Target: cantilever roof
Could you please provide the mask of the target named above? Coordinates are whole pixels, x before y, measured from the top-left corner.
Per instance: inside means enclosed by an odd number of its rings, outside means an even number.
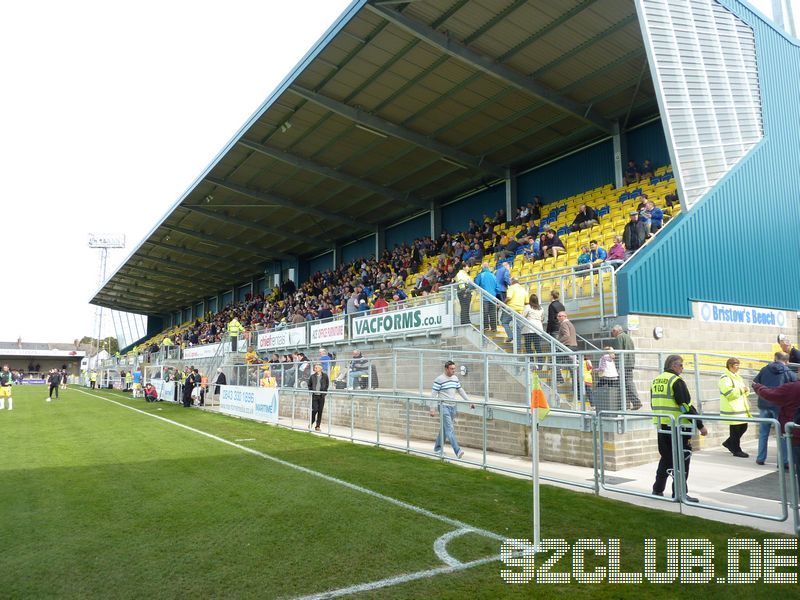
[[[413,2],[356,0],[92,298],[91,303],[137,313],[164,314],[251,278],[269,261],[313,256],[482,185],[504,178],[507,171],[533,165],[610,134],[617,122],[631,125],[659,113],[633,0],[430,0]]]

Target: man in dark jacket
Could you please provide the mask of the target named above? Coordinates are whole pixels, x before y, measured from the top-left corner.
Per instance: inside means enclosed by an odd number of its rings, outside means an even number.
[[[565,311],[565,307],[560,301],[560,292],[556,290],[552,290],[550,294],[551,296],[551,301],[548,308],[548,317],[546,330],[548,334],[555,337],[558,333],[560,324],[557,317],[560,312]]]
[[[793,381],[772,389],[758,383],[753,383],[753,389],[758,395],[779,408],[778,419],[783,432],[786,424],[792,422],[796,423],[800,422],[800,381]],[[795,474],[800,485],[800,428],[793,430],[790,445],[795,467]]]
[[[311,420],[309,424],[309,429],[315,425],[315,431],[320,431],[320,428],[326,393],[329,387],[329,378],[327,374],[323,372],[321,363],[316,363],[314,366],[314,371],[309,380],[308,387],[312,394],[311,411]]]
[[[190,367],[186,369],[186,377],[183,384],[183,390],[182,401],[183,407],[191,407],[192,403],[192,398],[191,396],[196,380],[193,368]]]
[[[639,221],[639,213],[633,210],[630,214],[630,220],[625,226],[623,233],[623,240],[626,250],[626,257],[630,255],[641,247],[644,243],[648,234],[645,224]]]
[[[579,206],[579,210],[570,228],[573,232],[590,227],[598,224],[598,219],[597,212],[591,207],[583,204]]]
[[[753,382],[767,388],[776,388],[790,382],[796,381],[797,377],[788,367],[789,355],[784,352],[777,352],[774,356],[774,362],[768,364],[760,370]],[[759,439],[756,463],[764,466],[767,456],[767,445],[772,425],[768,423],[759,423]],[[759,418],[779,419],[779,407],[765,399],[758,391],[758,398]],[[787,452],[788,448],[784,446],[784,465],[788,462]]]

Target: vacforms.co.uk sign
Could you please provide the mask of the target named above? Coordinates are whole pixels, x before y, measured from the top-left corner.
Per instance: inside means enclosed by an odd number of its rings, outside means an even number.
[[[351,338],[356,339],[374,336],[388,336],[443,328],[451,326],[453,316],[447,313],[447,304],[440,303],[431,305],[354,318],[352,322]]]

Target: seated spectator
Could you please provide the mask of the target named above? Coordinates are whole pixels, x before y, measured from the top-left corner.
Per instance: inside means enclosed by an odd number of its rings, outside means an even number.
[[[623,232],[623,240],[626,250],[626,259],[643,245],[648,235],[644,225],[639,222],[639,213],[633,210],[630,214],[630,221],[627,223]]]
[[[382,313],[387,311],[389,304],[383,295],[379,295],[375,301],[373,307],[373,313]]]
[[[589,246],[589,255],[590,261],[593,265],[597,265],[602,264],[606,260],[608,255],[605,249],[599,246],[597,240],[591,240]]]
[[[653,165],[649,159],[645,159],[641,165],[640,174],[640,179],[644,179],[648,180],[655,176],[655,169]]]
[[[352,390],[355,389],[355,384],[357,379],[365,375],[368,375],[369,369],[369,364],[367,360],[359,350],[353,350],[352,357],[348,367],[348,389]]]
[[[649,201],[647,195],[642,195],[641,200],[637,207],[637,210],[639,214],[639,222],[644,226],[648,236],[651,232],[651,221],[652,215],[648,208]]]
[[[585,270],[590,268],[591,266],[590,251],[588,245],[583,245],[581,248],[581,252],[577,260],[577,270]]]
[[[668,194],[664,197],[665,201],[666,208],[671,208],[680,204],[677,192],[672,194]]]
[[[638,182],[640,178],[640,169],[636,164],[634,160],[629,160],[626,168],[624,172],[624,180],[626,185],[629,185]]]
[[[651,200],[646,203],[646,208],[650,215],[650,233],[653,234],[662,228],[664,215],[662,210],[656,206]]]
[[[585,204],[581,204],[578,212],[573,222],[569,228],[573,231],[577,231],[597,225],[599,223],[597,213],[594,209]]]
[[[543,255],[545,258],[549,256],[556,258],[558,254],[566,252],[563,242],[562,242],[554,229],[551,228],[547,230],[545,244],[543,247]]]
[[[541,258],[540,241],[534,237],[529,237],[525,246],[523,246],[523,255],[526,260],[534,261]]]
[[[503,260],[509,257],[515,256],[519,247],[520,247],[520,243],[516,239],[512,239],[504,238],[508,240],[496,253],[494,257],[498,260]]]
[[[539,232],[539,228],[537,224],[532,219],[527,222],[526,226],[517,233],[516,238],[521,239],[529,237],[534,237],[538,236]]]
[[[625,248],[622,242],[623,238],[619,235],[614,235],[614,243],[608,252],[606,262],[612,264],[617,268],[625,259]]]

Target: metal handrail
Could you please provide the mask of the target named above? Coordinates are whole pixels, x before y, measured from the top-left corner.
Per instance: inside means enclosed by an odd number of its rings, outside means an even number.
[[[466,281],[442,287],[449,291],[451,304],[457,303],[457,293],[459,289],[468,289],[473,293],[477,293],[480,300],[480,327],[484,321],[485,303],[490,303],[498,313],[494,324],[501,320],[500,314],[509,316],[513,324],[512,331],[516,333],[513,337],[513,353],[522,354],[520,337],[522,333],[532,333],[545,342],[550,349],[550,353],[563,352],[572,352],[572,350],[543,330],[537,330],[522,316],[503,302],[476,284],[472,281]],[[484,338],[489,339],[483,332],[479,329]]]

